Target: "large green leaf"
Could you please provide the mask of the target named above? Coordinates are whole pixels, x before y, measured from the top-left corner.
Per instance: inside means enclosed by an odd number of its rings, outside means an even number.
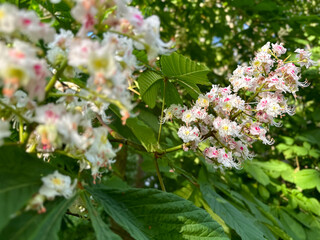
[[[135,238],[140,240],[149,239],[163,239],[167,240],[186,239],[194,240],[209,239],[228,239],[224,233],[222,227],[212,219],[206,211],[195,206],[190,202],[173,194],[153,189],[124,189],[120,190],[107,188],[102,186],[87,187],[87,189],[99,203],[101,203],[105,210],[112,218]]]
[[[294,179],[293,178],[294,170],[292,166],[282,161],[276,160],[269,160],[271,161],[263,162],[257,161],[253,161],[249,164],[254,164],[255,166],[264,170],[267,174],[273,178],[277,178],[281,176],[284,180],[288,181],[293,182]]]
[[[26,153],[23,149],[15,146],[9,147],[0,147],[0,213],[0,229],[2,229],[9,220],[10,216],[14,214],[30,200],[33,194],[37,192],[41,185],[41,175],[51,173],[55,170],[51,166],[34,156]]]
[[[89,216],[92,222],[92,224],[96,234],[97,240],[103,240],[107,239],[114,240],[121,240],[121,237],[112,232],[107,224],[102,220],[94,206],[92,205],[91,201],[88,196],[84,193],[83,192],[82,197],[86,205],[86,209],[88,210]]]
[[[126,126],[131,130],[134,135],[148,152],[152,152],[156,150],[158,146],[157,139],[156,139],[154,131],[147,125],[141,120],[136,117],[134,118],[128,118],[126,122]],[[120,118],[121,118],[121,116],[118,109],[110,105],[110,109]]]
[[[234,206],[217,193],[208,182],[203,174],[201,174],[199,179],[200,187],[203,197],[206,201],[214,213],[221,217],[226,224],[236,231],[243,240],[258,240],[265,239],[264,233],[260,229],[256,227],[256,222],[252,220],[252,218],[247,217],[244,213],[239,210]]]
[[[284,229],[293,239],[297,239],[301,240],[306,239],[306,235],[304,230],[302,226],[294,219],[291,216],[281,209],[278,210],[279,217],[281,222],[284,227]]]
[[[152,110],[155,107],[158,94],[160,88],[163,88],[163,83],[159,81],[157,81],[148,89],[142,97],[142,98],[148,105]]]
[[[201,92],[198,86],[194,83],[185,82],[180,80],[177,80],[177,81],[182,87],[186,89],[187,93],[190,94],[191,97],[195,99],[197,99],[199,94],[201,94]]]
[[[138,77],[138,81],[140,90],[140,94],[143,96],[149,89],[154,83],[162,79],[163,77],[160,75],[152,71],[145,71]]]
[[[62,218],[67,209],[69,205],[73,202],[74,198],[68,199],[60,198],[50,202],[45,206],[47,210],[46,213],[39,214],[35,211],[29,211],[22,214],[12,219],[9,223],[3,230],[0,234],[0,239],[13,240],[58,240],[58,232],[60,228]]]
[[[172,83],[168,81],[166,84],[165,100],[166,106],[169,106],[173,104],[178,104],[182,105],[183,103],[183,102],[176,88]]]
[[[270,182],[270,180],[268,176],[260,167],[255,164],[255,162],[251,161],[246,161],[244,164],[244,168],[246,172],[247,172],[260,183],[264,185],[265,186],[269,184]]]
[[[294,175],[295,177],[295,181],[296,185],[303,189],[311,189],[316,187],[319,192],[320,192],[320,172],[314,169],[304,169],[299,171]]]
[[[136,118],[128,118],[126,124],[131,130],[147,151],[152,152],[156,150],[158,145],[157,140],[154,133],[151,128],[142,121]]]
[[[197,84],[208,85],[212,84],[208,81],[207,74],[211,71],[208,67],[204,65],[191,60],[184,56],[174,52],[170,56],[161,56],[161,65],[162,71],[167,77],[179,79],[186,83],[192,83]]]
[[[141,96],[144,101],[152,108],[155,106],[156,99],[158,91],[161,86],[161,81],[160,81],[163,77],[160,75],[152,71],[146,71],[141,74],[138,78],[138,80],[140,91]]]

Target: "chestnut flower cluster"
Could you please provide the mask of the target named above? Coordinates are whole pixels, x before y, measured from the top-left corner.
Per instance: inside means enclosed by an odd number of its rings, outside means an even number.
[[[270,44],[268,41],[256,54],[252,60],[250,66],[238,66],[230,78],[231,85],[227,87],[220,87],[217,85],[213,85],[211,90],[204,95],[200,95],[194,105],[190,109],[185,106],[172,105],[164,111],[165,115],[164,120],[178,119],[183,124],[178,131],[178,136],[182,139],[184,143],[190,145],[192,149],[196,150],[200,143],[205,143],[207,147],[204,149],[203,153],[207,161],[214,164],[214,166],[221,169],[226,168],[240,168],[242,162],[247,159],[251,159],[255,155],[250,152],[250,148],[255,141],[261,141],[265,144],[272,145],[275,141],[268,136],[269,125],[280,127],[281,123],[276,119],[287,114],[294,115],[294,108],[288,105],[285,93],[292,93],[295,97],[299,87],[308,87],[308,82],[299,82],[300,76],[299,74],[302,66],[309,67],[314,64],[310,58],[311,54],[307,51],[302,49],[296,49],[297,61],[288,61],[278,58],[287,52],[282,44]],[[298,63],[300,67],[297,66],[293,63]],[[246,98],[247,93],[252,93]],[[244,99],[239,96],[243,95]]]
[[[21,10],[14,6],[6,3],[0,5],[0,87],[2,91],[0,102],[0,130],[0,146],[10,134],[10,128],[18,129],[20,143],[25,143],[29,152],[36,152],[50,158],[50,154],[58,151],[62,152],[79,160],[80,169],[90,169],[95,182],[100,177],[102,173],[108,170],[116,155],[116,151],[108,140],[109,118],[105,113],[111,103],[119,109],[124,124],[133,109],[131,86],[134,80],[134,72],[142,69],[143,65],[139,62],[133,52],[135,50],[145,50],[150,64],[153,65],[158,55],[172,52],[172,42],[164,43],[160,38],[160,22],[158,16],[152,16],[145,18],[137,8],[128,6],[124,0],[102,0],[98,1],[74,0],[72,4],[71,14],[78,24],[78,32],[64,29],[56,30],[48,24],[43,23],[34,11]],[[58,196],[70,197],[75,186],[68,177],[56,172],[43,178],[44,185],[29,206],[43,212],[43,201]],[[72,79],[79,84],[67,82],[67,79]],[[53,4],[61,1],[51,0]]]

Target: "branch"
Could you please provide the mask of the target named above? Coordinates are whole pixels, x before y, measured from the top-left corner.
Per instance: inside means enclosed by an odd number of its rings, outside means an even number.
[[[24,116],[16,109],[9,105],[5,103],[1,100],[0,101],[0,105],[4,106],[6,108],[16,115],[21,119],[19,120],[23,120],[25,123],[30,124],[33,122],[31,121]]]
[[[56,82],[60,77],[67,66],[68,62],[67,59],[62,62],[60,67],[55,74],[51,79],[45,88],[45,93],[47,94],[54,86]]]

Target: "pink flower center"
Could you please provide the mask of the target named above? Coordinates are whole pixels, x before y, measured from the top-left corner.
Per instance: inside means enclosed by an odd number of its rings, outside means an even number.
[[[26,18],[22,19],[22,21],[23,25],[27,25],[31,24],[31,20]]]

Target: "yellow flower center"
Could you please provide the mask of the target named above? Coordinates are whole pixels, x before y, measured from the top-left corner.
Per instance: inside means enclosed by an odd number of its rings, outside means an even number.
[[[105,135],[101,136],[101,139],[100,140],[102,144],[107,144],[108,138],[107,140],[107,136],[103,136]]]
[[[5,16],[5,12],[2,10],[0,10],[0,19],[4,18]]]
[[[62,180],[58,178],[53,178],[52,181],[53,184],[56,185],[62,185]]]
[[[92,63],[93,69],[95,70],[99,70],[108,68],[109,62],[107,59],[103,58],[95,58]]]

